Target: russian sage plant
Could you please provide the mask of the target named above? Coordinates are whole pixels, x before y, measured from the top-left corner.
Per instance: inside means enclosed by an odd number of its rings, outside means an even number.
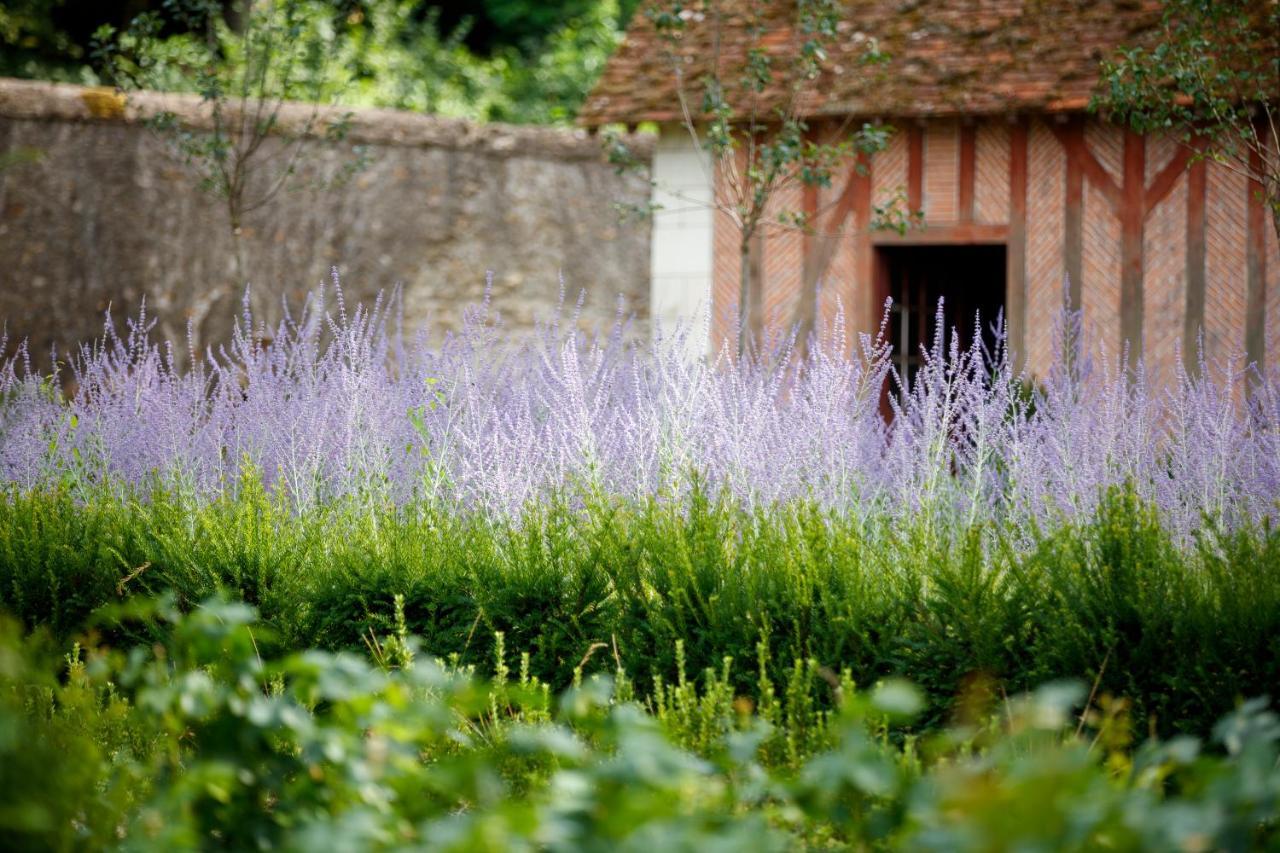
[[[1280,370],[1228,361],[1160,377],[1088,347],[1077,315],[1062,314],[1054,367],[1041,378],[1017,372],[1003,346],[989,352],[960,331],[940,328],[910,386],[895,373],[883,338],[851,337],[840,314],[802,349],[783,336],[747,355],[688,360],[678,332],[637,343],[624,318],[596,334],[580,332],[576,316],[552,318],[524,342],[512,342],[485,304],[467,311],[462,329],[436,343],[402,333],[397,297],[349,310],[338,288],[313,293],[301,312],[268,329],[245,310],[230,341],[175,370],[174,342],[152,342],[145,312],[120,333],[108,322],[100,341],[84,345],[57,378],[32,371],[22,351],[0,367],[0,478],[16,490],[67,488],[78,494],[142,495],[157,484],[197,504],[236,492],[250,470],[300,514],[333,500],[402,508],[445,507],[509,517],[548,497],[682,500],[694,482],[752,508],[800,499],[857,519],[917,524],[931,538],[988,521],[1016,534],[1088,518],[1107,489],[1122,485],[1156,506],[1177,537],[1186,538],[1207,523],[1229,530],[1274,515],[1280,493]]]

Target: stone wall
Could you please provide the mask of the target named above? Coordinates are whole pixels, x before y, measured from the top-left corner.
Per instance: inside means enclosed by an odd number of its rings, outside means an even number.
[[[619,219],[614,203],[641,204],[649,197],[645,175],[618,176],[602,159],[599,141],[573,131],[474,124],[386,110],[359,110],[342,142],[326,141],[318,132],[306,141],[299,171],[286,190],[246,218],[241,234],[244,268],[256,310],[278,319],[282,296],[295,305],[337,267],[349,302],[403,285],[406,330],[427,327],[432,334],[459,326],[463,308],[482,299],[487,271],[493,274],[492,303],[509,327],[524,330],[556,308],[562,276],[570,301],[585,290],[584,327],[611,322],[621,301],[641,334],[648,328],[649,224]],[[196,129],[208,125],[208,114],[193,97],[140,94],[123,101],[106,91],[0,79],[0,278],[0,317],[13,339],[28,338],[33,352],[44,354],[99,335],[107,306],[118,320],[136,313],[143,299],[163,335],[181,340],[191,319],[203,344],[225,336],[245,286],[235,274],[233,244],[224,203],[198,188],[198,177],[142,119],[166,109]],[[329,180],[352,161],[359,145],[369,164],[337,187]],[[305,107],[285,105],[281,125],[298,129],[313,113]]]

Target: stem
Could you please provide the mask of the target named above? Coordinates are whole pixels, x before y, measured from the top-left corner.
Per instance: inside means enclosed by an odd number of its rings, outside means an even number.
[[[737,344],[737,353],[740,362],[745,353],[746,345],[750,324],[750,294],[752,282],[752,275],[750,253],[751,234],[742,229],[739,247],[739,310]]]

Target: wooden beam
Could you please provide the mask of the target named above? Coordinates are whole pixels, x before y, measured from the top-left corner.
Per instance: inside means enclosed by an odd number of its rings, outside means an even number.
[[[1083,236],[1083,187],[1084,175],[1079,152],[1083,147],[1083,128],[1078,120],[1059,131],[1059,138],[1067,137],[1064,146],[1066,153],[1064,236],[1064,260],[1065,272],[1068,279],[1068,304],[1072,310],[1078,310],[1082,304]]]
[[[819,187],[812,184],[804,184],[802,188],[802,209],[805,219],[805,227],[802,237],[802,266],[801,291],[798,295],[791,325],[798,330],[797,346],[801,355],[808,352],[808,338],[818,325],[819,310],[817,289],[830,263],[830,254],[820,257],[816,247],[822,238],[817,231],[821,224],[818,217],[819,205]],[[824,265],[820,271],[817,267],[820,261]]]
[[[877,232],[872,238],[873,245],[975,245],[1004,243],[1009,239],[1010,229],[1008,225],[990,225],[970,223],[953,225],[936,225],[913,229],[901,234],[894,232]]]
[[[1150,214],[1153,209],[1172,191],[1178,179],[1186,171],[1194,149],[1184,146],[1180,146],[1170,161],[1153,179],[1151,183],[1146,189],[1144,203],[1146,214]]]
[[[858,166],[851,178],[853,194],[853,213],[857,229],[854,250],[855,279],[850,297],[852,327],[857,331],[874,332],[878,319],[878,307],[875,303],[877,289],[875,285],[871,223],[872,193],[872,164],[869,155],[859,154]]]
[[[803,265],[805,286],[819,282],[826,274],[838,248],[840,236],[856,206],[858,189],[858,166],[851,167],[840,196],[830,214],[822,221],[815,224],[815,233],[811,239],[806,239],[806,247]],[[808,211],[809,198],[806,191],[804,202]],[[813,211],[817,210],[815,187]],[[858,162],[866,162],[865,155],[861,155]]]
[[[1121,340],[1128,343],[1134,364],[1143,354],[1143,327],[1144,315],[1143,292],[1143,256],[1144,222],[1147,211],[1145,203],[1145,141],[1144,136],[1126,129],[1124,140],[1123,198],[1120,211],[1121,229],[1121,268],[1120,323]]]
[[[1266,256],[1266,214],[1261,181],[1250,179],[1247,185],[1248,198],[1247,219],[1247,248],[1245,352],[1247,360],[1260,366],[1265,364]],[[1250,171],[1252,175],[1261,175],[1263,166],[1259,152],[1255,150],[1250,154]],[[1259,137],[1267,139],[1263,132]]]
[[[976,130],[974,125],[967,123],[961,123],[959,138],[959,178],[958,182],[959,220],[963,223],[969,223],[974,221],[975,196]]]
[[[1198,344],[1205,317],[1206,267],[1206,225],[1207,165],[1203,160],[1192,165],[1189,173],[1186,218],[1186,291],[1184,317],[1183,358],[1185,369],[1193,375],[1198,371]]]
[[[924,167],[923,154],[924,136],[923,129],[917,124],[912,124],[908,131],[907,196],[908,208],[910,212],[915,212],[923,209],[923,175]]]
[[[1025,364],[1026,270],[1026,212],[1028,177],[1028,130],[1026,122],[1022,120],[1015,124],[1010,132],[1009,187],[1009,218],[1007,252],[1006,311],[1009,347],[1015,369],[1021,369]]]
[[[748,307],[747,320],[747,334],[752,346],[757,347],[763,345],[763,334],[765,327],[765,300],[766,284],[764,280],[765,274],[765,235],[763,227],[758,227],[752,235],[748,244],[747,262],[750,270],[750,291],[747,298]]]
[[[1075,160],[1078,168],[1094,187],[1104,194],[1113,207],[1117,209],[1122,205],[1121,191],[1109,174],[1085,144],[1082,121],[1078,118],[1074,118],[1064,125],[1052,127],[1054,132],[1070,160]]]
[[[803,255],[803,268],[802,279],[806,286],[812,283],[816,284],[820,276],[812,263],[816,256],[815,248],[818,237],[817,230],[821,224],[818,220],[819,196],[819,186],[805,183],[802,187],[802,210],[805,220],[805,228],[802,239]]]

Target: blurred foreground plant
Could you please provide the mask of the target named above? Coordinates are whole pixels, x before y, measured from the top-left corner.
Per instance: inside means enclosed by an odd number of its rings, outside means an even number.
[[[758,759],[769,725],[745,714],[724,736],[722,749],[705,758],[683,749],[666,724],[619,698],[608,680],[590,678],[561,697],[554,721],[523,709],[543,704],[536,690],[482,684],[427,659],[388,670],[351,655],[310,652],[263,660],[253,609],[212,599],[185,616],[163,603],[117,609],[116,616],[167,621],[166,643],[125,652],[91,647],[84,662],[74,655],[60,680],[40,659],[38,638],[21,640],[7,624],[0,637],[0,832],[25,847],[374,849],[429,848],[459,850],[786,849],[806,842],[907,849],[1263,849],[1280,841],[1276,819],[1280,812],[1279,721],[1261,702],[1247,703],[1217,726],[1213,750],[1190,738],[1142,745],[1120,766],[1075,714],[1085,693],[1073,684],[1054,684],[1012,702],[986,722],[898,748],[885,727],[920,710],[919,696],[902,681],[845,694],[832,727],[832,746],[790,771],[767,772]]]

